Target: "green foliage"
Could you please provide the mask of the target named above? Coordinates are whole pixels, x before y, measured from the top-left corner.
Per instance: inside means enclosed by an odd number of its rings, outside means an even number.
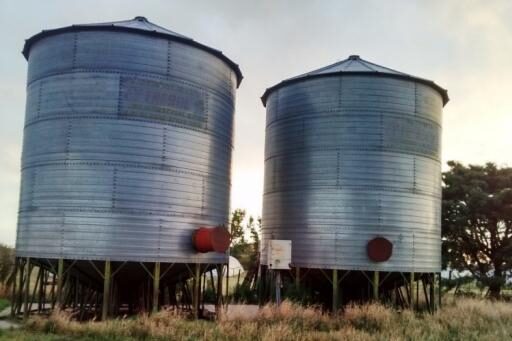
[[[499,168],[490,162],[484,166],[465,166],[460,163],[449,161],[450,170],[443,174],[442,230],[443,242],[443,266],[459,270],[469,270],[473,276],[488,287],[492,297],[499,297],[501,289],[505,282],[505,275],[512,270],[512,168]]]
[[[0,284],[7,284],[8,279],[12,273],[14,265],[14,249],[10,247],[0,244]]]
[[[240,244],[244,244],[246,242],[245,237],[245,233],[243,223],[246,215],[246,211],[242,209],[235,209],[232,213],[230,223],[230,230],[232,241],[232,246]]]
[[[230,224],[230,228],[232,239],[230,254],[239,260],[241,264],[246,270],[252,268],[257,263],[259,256],[259,250],[260,240],[259,233],[261,230],[261,218],[255,219],[251,216],[247,217],[245,210],[237,209],[232,212]],[[249,235],[250,239],[247,238]]]

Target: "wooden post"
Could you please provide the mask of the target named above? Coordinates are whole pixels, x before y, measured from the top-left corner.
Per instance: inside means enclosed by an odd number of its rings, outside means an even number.
[[[414,291],[415,285],[415,274],[414,272],[410,272],[410,293],[409,300],[410,298],[409,306],[410,304],[410,309],[414,310],[415,309],[414,305],[415,305],[414,295],[415,289]]]
[[[380,300],[379,299],[379,271],[374,271],[373,278],[373,299],[376,301]]]
[[[153,313],[155,313],[158,311],[159,295],[160,272],[160,262],[155,262],[154,268],[153,283]]]
[[[32,270],[30,262],[30,257],[26,257],[26,277],[24,285],[25,286],[24,291],[24,306],[23,310],[24,320],[28,319],[29,313],[29,306],[30,286],[30,282],[31,270]]]
[[[64,259],[60,258],[58,261],[57,280],[57,292],[56,296],[57,305],[57,309],[60,309],[62,304],[63,281],[64,265]]]
[[[332,296],[332,309],[333,313],[337,313],[338,307],[338,271],[337,269],[333,269],[332,274],[332,287],[333,291]]]
[[[102,319],[103,321],[107,319],[109,311],[110,295],[110,287],[111,271],[111,267],[110,260],[106,260],[105,262],[104,273],[104,285],[103,296],[102,315]]]
[[[300,285],[300,267],[296,267],[295,270],[295,281],[296,289],[299,289]]]

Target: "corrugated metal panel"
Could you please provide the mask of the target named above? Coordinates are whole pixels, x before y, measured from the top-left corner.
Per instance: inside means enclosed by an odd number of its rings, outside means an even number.
[[[26,116],[22,163],[22,178],[16,255],[34,257],[144,261],[217,263],[226,261],[225,254],[197,254],[191,246],[192,231],[201,226],[215,226],[228,223],[234,106],[237,75],[229,64],[208,52],[183,43],[158,37],[125,32],[81,31],[78,25],[73,32],[57,32],[38,41],[30,48]]]
[[[444,105],[449,101],[447,91],[432,81],[418,77],[382,66],[370,62],[362,59],[357,55],[352,55],[346,59],[324,67],[293,77],[286,79],[279,83],[267,89],[262,96],[263,105],[267,105],[268,98],[271,93],[292,83],[300,82],[305,79],[322,78],[344,74],[347,75],[384,76],[395,79],[412,80],[416,83],[426,85],[440,94]]]
[[[302,267],[331,269],[434,272],[440,270],[441,173],[440,156],[441,121],[443,97],[437,90],[423,83],[379,75],[338,74],[323,78],[306,78],[283,86],[271,92],[267,99],[267,113],[263,215],[263,246],[268,239],[292,239],[293,264]],[[383,236],[394,244],[394,253],[389,261],[382,263],[371,262],[366,255],[366,244],[376,236]]]
[[[77,40],[74,33],[81,32],[81,53],[94,53],[95,49],[102,48],[107,52],[119,59],[119,66],[133,68],[135,63],[144,61],[150,72],[155,70],[155,67],[161,66],[162,61],[169,68],[175,62],[186,62],[187,60],[172,58],[168,55],[162,54],[163,45],[167,44],[170,46],[174,42],[180,43],[182,48],[186,46],[193,48],[195,53],[186,53],[188,57],[193,57],[199,50],[217,58],[200,58],[204,64],[209,59],[213,62],[227,64],[233,72],[236,79],[236,87],[240,84],[243,77],[238,65],[228,58],[220,51],[197,42],[190,38],[169,30],[150,22],[145,17],[135,17],[134,19],[122,21],[76,25],[43,31],[27,39],[22,52],[26,59],[29,60],[34,46],[44,39],[58,34],[62,39],[50,42],[45,39],[45,44],[63,44],[65,40]],[[128,36],[117,36],[121,39],[128,37],[129,42],[126,42],[123,51],[111,51],[117,47],[108,44],[109,39],[103,39],[99,32],[106,33],[132,33]],[[61,53],[74,55],[75,59],[66,59],[74,65],[78,56],[75,49],[80,46],[74,43],[74,49],[65,51],[59,49],[55,50],[49,49],[40,52],[46,53],[46,56],[61,57]],[[91,32],[92,51],[88,46],[85,32]],[[152,44],[146,44],[144,38],[148,37],[161,38],[160,41],[154,40]],[[81,62],[95,62],[93,66],[97,67],[101,60],[93,60],[86,58]],[[49,57],[49,67],[66,67],[63,65],[54,65]],[[136,60],[149,54],[156,60],[148,59]],[[206,72],[214,71],[207,68],[200,69]],[[36,59],[44,63],[44,57]],[[136,42],[142,41],[142,46]],[[172,52],[177,52],[177,49],[172,49]],[[132,49],[128,49],[131,45]]]

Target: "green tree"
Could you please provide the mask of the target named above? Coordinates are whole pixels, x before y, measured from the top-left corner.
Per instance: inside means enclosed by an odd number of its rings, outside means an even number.
[[[457,162],[449,161],[449,171],[443,173],[442,229],[443,243],[443,265],[458,270],[469,270],[477,280],[489,287],[489,294],[495,298],[499,297],[506,275],[512,268],[512,168],[498,168],[495,164],[489,163],[484,166],[465,166]]]
[[[231,244],[232,246],[246,243],[245,242],[245,233],[243,223],[245,219],[246,215],[246,211],[242,209],[236,209],[231,214],[230,227],[230,231],[232,242]]]
[[[247,217],[246,211],[242,209],[236,209],[231,213],[230,228],[232,239],[230,254],[239,260],[241,264],[246,270],[252,267],[257,261],[259,257],[259,232],[261,224],[261,218],[255,219],[251,216]]]
[[[0,244],[0,283],[5,285],[7,281],[13,270],[14,264],[14,249],[5,245]]]

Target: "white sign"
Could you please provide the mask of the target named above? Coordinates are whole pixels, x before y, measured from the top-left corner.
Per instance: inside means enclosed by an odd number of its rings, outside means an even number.
[[[292,244],[291,240],[271,240],[268,242],[267,253],[267,264],[270,269],[290,269],[291,258]]]

